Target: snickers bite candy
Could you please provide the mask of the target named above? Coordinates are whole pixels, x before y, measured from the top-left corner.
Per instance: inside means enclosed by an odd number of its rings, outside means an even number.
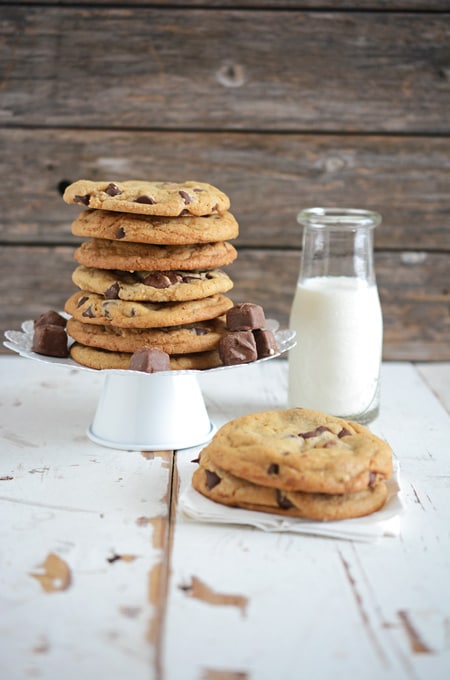
[[[271,356],[278,352],[278,348],[276,340],[274,335],[272,331],[268,330],[258,329],[254,329],[253,334],[255,339],[258,357],[259,358],[263,358]]]
[[[255,339],[251,330],[231,332],[221,338],[218,349],[220,358],[224,365],[233,365],[252,362],[258,358]]]
[[[34,321],[34,327],[46,325],[55,325],[60,326],[64,328],[66,326],[67,320],[54,310],[48,310],[37,317]]]
[[[150,373],[170,370],[170,358],[167,353],[157,348],[142,348],[132,354],[130,361],[129,369],[132,370]]]
[[[39,325],[35,327],[33,336],[32,351],[43,355],[57,357],[68,357],[68,340],[66,331],[63,326],[54,324],[47,324],[45,325]]]
[[[263,308],[256,304],[247,302],[237,304],[227,311],[226,318],[226,324],[229,331],[242,331],[265,328],[265,316]]]

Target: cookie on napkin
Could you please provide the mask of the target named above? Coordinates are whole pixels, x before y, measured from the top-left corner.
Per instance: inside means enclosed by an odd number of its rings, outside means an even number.
[[[209,459],[219,468],[243,480],[282,491],[301,491],[310,493],[345,494],[366,490],[391,477],[393,469],[391,448],[386,442],[373,434],[365,426],[313,410],[294,408],[292,409],[267,411],[242,416],[224,425],[215,435],[206,448]]]
[[[216,466],[209,457],[208,450],[204,448],[200,457],[200,464],[193,475],[192,484],[195,489],[211,500],[228,506],[287,516],[323,521],[332,521],[364,516],[379,510],[384,504],[388,495],[386,483],[382,482],[358,492],[343,494],[310,493],[298,491],[282,491],[276,488],[257,485],[239,478]]]

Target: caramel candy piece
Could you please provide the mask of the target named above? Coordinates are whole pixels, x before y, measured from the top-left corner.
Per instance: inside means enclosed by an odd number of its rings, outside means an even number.
[[[35,327],[32,346],[32,351],[43,355],[57,357],[68,357],[68,340],[66,331],[61,325],[51,324],[46,325],[39,325]]]
[[[54,310],[48,310],[37,317],[34,321],[34,327],[45,325],[57,325],[62,327],[66,327],[67,320]]]
[[[170,370],[170,356],[165,352],[156,348],[142,348],[132,354],[130,361],[129,369],[143,372],[152,373],[162,371]]]
[[[274,335],[272,331],[268,330],[257,329],[253,331],[257,349],[258,358],[263,358],[274,355],[278,350],[277,342]]]
[[[218,348],[220,357],[224,365],[233,365],[255,361],[258,358],[255,339],[251,330],[239,331],[229,333],[221,338]]]
[[[231,331],[241,331],[264,328],[265,324],[265,315],[262,307],[253,303],[245,302],[236,305],[228,310],[226,317],[227,328]]]

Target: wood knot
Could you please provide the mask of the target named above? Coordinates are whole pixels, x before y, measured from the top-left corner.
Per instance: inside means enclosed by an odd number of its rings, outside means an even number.
[[[239,87],[243,85],[245,81],[245,76],[243,67],[237,64],[227,62],[218,70],[216,75],[218,82],[227,87]]]

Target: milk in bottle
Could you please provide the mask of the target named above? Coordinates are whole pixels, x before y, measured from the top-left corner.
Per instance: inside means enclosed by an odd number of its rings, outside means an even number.
[[[330,414],[369,423],[377,414],[379,407],[379,375],[382,352],[382,315],[373,266],[373,228],[382,220],[378,214],[366,211],[315,208],[301,212],[297,220],[304,225],[302,257],[298,282],[292,306],[289,325],[297,333],[297,345],[289,352],[289,406],[298,406],[320,410]]]

